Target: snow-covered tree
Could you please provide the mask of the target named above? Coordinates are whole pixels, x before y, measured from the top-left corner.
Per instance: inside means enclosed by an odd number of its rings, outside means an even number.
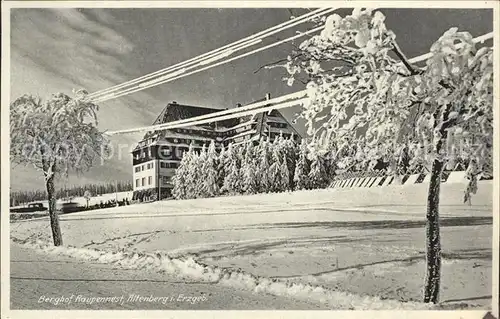
[[[199,162],[199,153],[194,148],[194,146],[191,142],[189,151],[183,156],[187,157],[185,164],[185,196],[186,199],[192,199],[196,197],[197,190],[199,185],[198,183],[199,179],[198,177],[199,171],[197,166]]]
[[[109,153],[109,144],[102,133],[97,128],[97,116],[98,106],[86,99],[87,92],[83,90],[75,91],[75,98],[62,93],[55,94],[45,101],[38,97],[31,95],[24,95],[10,104],[10,130],[11,144],[10,153],[12,162],[32,165],[43,173],[48,197],[50,222],[54,245],[59,246],[63,244],[58,215],[56,211],[55,182],[56,176],[67,176],[69,171],[83,172],[92,167],[96,160]]]
[[[228,163],[228,160],[229,154],[224,147],[225,146],[220,145],[221,148],[217,158],[217,186],[221,195],[224,191],[224,180],[229,171],[229,166],[226,166],[226,163]]]
[[[218,154],[217,154],[214,141],[212,141],[209,146],[205,156],[202,158],[201,165],[201,170],[203,174],[203,178],[201,181],[203,186],[201,190],[203,197],[213,197],[219,195],[218,176],[219,174],[218,169],[219,168],[218,161]]]
[[[258,175],[257,188],[260,193],[265,193],[271,191],[272,184],[270,174],[270,168],[272,160],[271,157],[271,150],[272,144],[268,142],[266,138],[261,138],[259,144],[257,148],[257,162],[258,172],[257,170]]]
[[[241,163],[243,156],[243,147],[235,147],[230,143],[226,152],[227,156],[226,157],[225,166],[227,170],[227,173],[224,179],[224,184],[223,189],[230,194],[237,194],[242,193],[242,181],[243,177],[241,171]]]
[[[288,170],[288,174],[289,178],[287,188],[289,190],[294,190],[294,180],[295,168],[298,157],[297,158],[298,152],[296,143],[293,139],[289,138],[283,141],[284,147],[284,152],[286,160]]]
[[[89,202],[92,197],[91,191],[87,190],[85,191],[83,196],[86,201],[86,206],[88,209],[89,205]]]
[[[336,144],[339,152],[353,144],[362,145],[357,151],[356,160],[395,159],[398,148],[406,143],[411,160],[410,165],[430,165],[431,173],[427,200],[426,249],[426,277],[424,291],[424,302],[438,303],[440,281],[441,253],[439,223],[439,200],[441,175],[445,166],[453,167],[458,159],[468,163],[467,175],[471,181],[465,190],[465,200],[469,199],[479,174],[492,174],[493,115],[493,49],[488,47],[477,48],[469,32],[459,32],[456,27],[446,31],[430,48],[431,57],[427,60],[425,68],[411,64],[398,45],[395,33],[386,27],[384,15],[379,11],[355,9],[352,14],[345,17],[334,14],[327,18],[322,33],[303,42],[290,57],[286,67],[291,78],[303,75],[307,76],[307,92],[309,99],[303,106],[302,116],[306,119],[309,135],[316,136],[323,132],[320,139],[333,140]],[[339,159],[338,164],[342,167],[344,159]],[[323,122],[320,126],[316,125],[319,120]]]
[[[283,165],[287,166],[286,165],[286,159],[283,150],[283,138],[281,137],[277,137],[271,145],[272,155],[272,163],[269,168],[269,173],[270,187],[269,191],[274,192],[279,192],[283,191],[287,188],[289,180],[289,173],[283,174]],[[285,162],[282,160],[285,159]]]
[[[308,189],[310,184],[308,175],[310,170],[309,163],[307,159],[307,148],[306,141],[307,140],[303,139],[299,147],[298,154],[298,158],[295,167],[294,177],[295,189],[298,190]]]
[[[172,179],[173,185],[172,195],[177,199],[184,199],[188,198],[188,190],[187,183],[190,178],[189,174],[191,173],[190,169],[192,158],[193,160],[194,152],[193,146],[194,145],[190,144],[188,151],[184,153],[178,168],[175,170],[175,174]]]
[[[202,147],[202,148],[198,154],[194,158],[192,165],[192,171],[194,182],[193,180],[192,188],[191,193],[192,191],[192,198],[202,198],[206,196],[205,181],[207,177],[207,172],[203,170],[204,164],[207,159],[207,148],[205,144]]]
[[[324,158],[319,154],[311,154],[311,159],[310,170],[308,176],[309,183],[310,187],[314,189],[322,188],[327,187],[328,177],[325,165]]]
[[[241,166],[243,181],[243,188],[245,193],[250,194],[254,194],[258,192],[258,178],[257,169],[254,151],[254,147],[252,142],[248,142],[245,146],[244,158]]]
[[[290,182],[290,174],[287,162],[287,157],[285,153],[281,162],[280,171],[279,176],[280,174],[280,183],[278,187],[280,192],[281,191],[285,191],[290,190],[289,186]]]

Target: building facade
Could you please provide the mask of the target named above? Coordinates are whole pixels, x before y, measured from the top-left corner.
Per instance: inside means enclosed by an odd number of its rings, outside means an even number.
[[[133,200],[144,200],[161,199],[169,197],[173,188],[172,179],[184,153],[188,150],[191,143],[197,152],[214,141],[217,148],[225,147],[231,143],[235,145],[251,142],[258,142],[263,135],[272,141],[281,134],[286,138],[291,138],[297,141],[301,138],[298,133],[279,111],[274,111],[249,116],[196,126],[148,132],[135,148],[132,153],[134,188]],[[167,105],[153,123],[155,125],[181,120],[222,111],[222,109],[207,108],[180,104],[173,102]],[[266,99],[270,98],[269,94]]]

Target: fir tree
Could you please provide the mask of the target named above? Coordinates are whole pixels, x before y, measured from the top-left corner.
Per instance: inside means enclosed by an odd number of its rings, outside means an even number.
[[[188,151],[184,154],[182,158],[178,168],[175,170],[175,174],[172,180],[174,185],[172,192],[172,195],[177,199],[184,199],[188,198],[188,189],[187,184],[189,172],[189,168],[191,164],[191,160],[194,154],[193,148],[191,143]]]
[[[306,141],[302,139],[298,152],[298,159],[296,163],[294,175],[294,181],[295,189],[298,190],[308,189],[310,186],[309,176],[308,176],[310,169],[309,165],[307,158],[307,150]]]
[[[259,192],[264,193],[270,191],[271,186],[271,182],[269,174],[270,170],[270,149],[271,145],[265,138],[261,138],[258,149],[258,175],[257,188]]]
[[[200,196],[203,197],[213,197],[219,195],[218,177],[218,158],[217,153],[215,147],[215,143],[216,142],[212,141],[205,155],[201,157],[200,163],[202,170],[201,169],[202,175],[202,186]]]
[[[230,194],[238,194],[243,192],[242,185],[242,175],[241,164],[243,157],[243,148],[239,147],[235,148],[232,144],[229,144],[226,159],[225,166],[228,170],[228,171],[224,179],[224,184],[223,188]]]
[[[257,168],[255,164],[253,143],[250,142],[246,144],[244,155],[244,160],[242,164],[243,189],[245,193],[250,194],[254,194],[258,192],[257,177]]]
[[[309,179],[311,188],[315,189],[320,188],[325,188],[327,181],[327,174],[324,163],[324,159],[318,154],[313,154],[312,158],[309,175]]]
[[[225,166],[228,161],[228,153],[225,149],[223,145],[221,145],[221,149],[219,154],[217,158],[217,186],[219,190],[219,194],[222,194],[224,191],[224,187],[223,189],[225,176],[229,173],[229,166]]]
[[[284,156],[283,154],[283,159],[280,168],[280,180],[278,186],[279,191],[285,191],[290,190],[289,186],[290,182],[290,176],[289,169],[288,167],[286,153]]]
[[[288,181],[287,189],[292,190],[294,190],[294,180],[295,168],[297,160],[297,146],[295,142],[295,141],[290,138],[285,140],[284,141],[284,152],[285,154],[288,171],[289,180]]]
[[[194,178],[192,194],[193,194],[193,198],[202,198],[206,196],[205,189],[205,184],[204,182],[207,177],[206,173],[203,169],[204,164],[207,158],[207,149],[205,143],[201,150],[195,158],[192,165],[193,169],[193,178]]]
[[[286,165],[286,162],[282,164],[284,156],[284,140],[281,134],[274,141],[272,144],[272,163],[269,168],[270,189],[269,190],[273,192],[279,192],[284,190],[287,188],[289,175],[287,172],[286,176],[283,176],[282,165]]]

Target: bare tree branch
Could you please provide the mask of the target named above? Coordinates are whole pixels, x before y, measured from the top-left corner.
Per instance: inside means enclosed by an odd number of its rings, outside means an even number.
[[[412,65],[411,64],[400,48],[396,41],[394,40],[392,44],[394,46],[393,47],[392,51],[397,55],[400,60],[410,72],[412,76],[413,75],[421,74],[423,72],[422,70],[418,70]]]
[[[277,60],[277,61],[266,64],[265,64],[261,66],[253,72],[255,74],[259,72],[262,69],[272,66],[279,66],[276,64],[287,61],[289,60],[286,58],[283,59]]]

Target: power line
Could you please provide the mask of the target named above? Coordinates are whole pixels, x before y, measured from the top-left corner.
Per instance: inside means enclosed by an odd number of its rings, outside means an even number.
[[[305,14],[295,19],[286,21],[282,23],[247,37],[195,57],[160,70],[103,90],[95,92],[89,95],[89,98],[94,98],[133,84],[159,76],[171,71],[179,69],[195,63],[204,63],[200,65],[207,64],[230,55],[238,50],[260,43],[262,39],[289,28],[308,21],[313,18],[336,10],[335,8],[321,8]]]
[[[315,32],[320,30],[324,27],[322,26],[315,28],[310,30],[279,41],[273,43],[263,47],[253,50],[231,58],[226,60],[221,61],[211,65],[192,71],[188,73],[180,74],[176,76],[172,77],[167,77],[163,79],[159,80],[158,79],[152,80],[149,84],[148,82],[140,84],[134,88],[127,89],[117,94],[96,99],[95,102],[101,102],[120,97],[126,95],[134,93],[145,89],[176,80],[187,76],[207,70],[248,56],[268,49],[304,36]]]
[[[200,124],[199,121],[205,121],[201,124],[224,120],[229,118],[221,118],[224,116],[236,114],[233,118],[242,116],[241,113],[248,111],[252,111],[257,110],[259,114],[262,107],[271,104],[278,104],[290,100],[294,100],[302,98],[306,95],[306,90],[297,92],[279,97],[250,104],[245,106],[221,111],[192,118],[180,120],[168,123],[154,125],[150,126],[106,132],[107,135],[111,135],[127,133],[140,132],[158,130],[169,129],[171,125],[183,125],[177,127],[185,127]]]
[[[295,105],[299,105],[307,101],[309,99],[307,97],[273,105],[266,106],[261,108],[248,110],[242,112],[230,114],[219,117],[214,120],[217,121],[220,121],[237,118],[244,116],[270,111],[278,109],[287,108]],[[160,130],[179,128],[210,123],[215,121],[212,119],[204,119],[202,120],[198,120],[194,123],[185,123],[177,124],[177,121],[156,126],[152,127],[145,127],[137,129],[124,130],[120,131],[108,132],[105,134],[111,135],[127,133],[136,132],[141,132],[155,130]]]
[[[106,132],[107,135],[111,135],[138,132],[169,129],[198,125],[225,120],[258,113],[289,107],[299,104],[307,100],[307,98],[302,98],[307,95],[307,90],[303,90],[276,98],[255,103],[245,106],[205,115],[182,120],[175,121],[168,123],[143,127]],[[473,43],[483,43],[488,40],[493,38],[493,32],[492,32],[479,36],[473,39]],[[432,53],[427,53],[422,55],[409,59],[409,63],[415,63],[426,60],[432,56]],[[294,99],[293,101],[285,102],[283,101]],[[455,46],[460,48],[460,45]],[[349,77],[353,79],[355,77]]]

